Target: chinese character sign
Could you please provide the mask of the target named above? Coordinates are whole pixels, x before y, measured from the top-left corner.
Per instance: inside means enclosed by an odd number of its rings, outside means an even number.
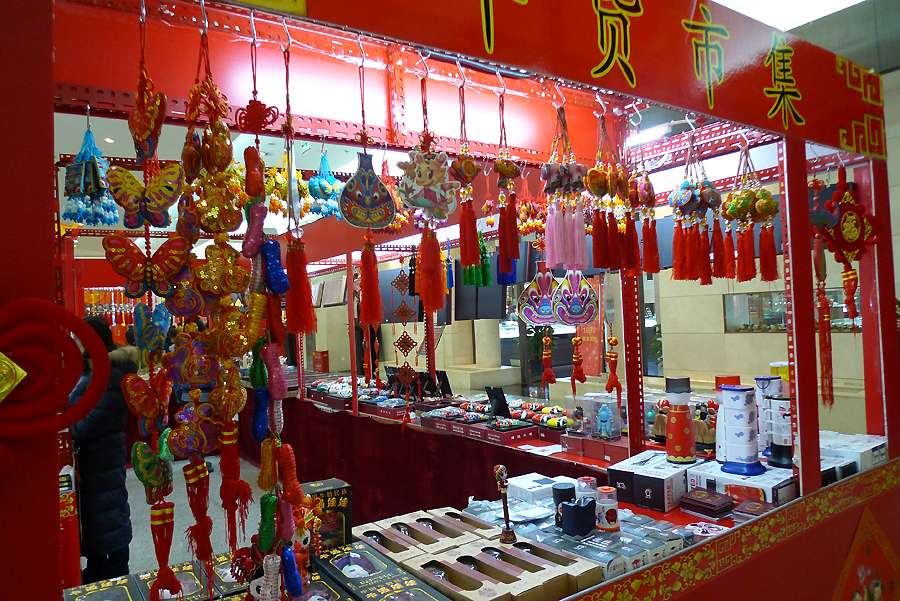
[[[629,61],[631,53],[631,40],[630,29],[631,19],[643,15],[643,10],[640,0],[593,0],[593,9],[597,17],[598,45],[604,60],[591,71],[592,77],[597,78],[602,77],[617,65],[632,88],[636,86],[636,74]]]
[[[796,81],[792,74],[793,70],[792,63],[794,51],[791,47],[787,45],[785,37],[777,33],[773,35],[773,42],[764,64],[772,69],[772,86],[764,89],[765,97],[776,99],[767,115],[770,119],[780,114],[784,128],[789,129],[789,119],[796,125],[805,125],[805,120],[794,106],[794,102],[802,99],[802,95],[796,87]]]
[[[712,23],[710,9],[705,5],[700,3],[699,8],[703,17],[703,21],[682,20],[682,27],[691,34],[701,34],[698,36],[692,35],[691,40],[693,51],[693,65],[696,78],[705,84],[709,109],[714,109],[714,85],[722,83],[724,75],[724,51],[720,42],[713,38],[730,39],[730,32],[723,26]]]

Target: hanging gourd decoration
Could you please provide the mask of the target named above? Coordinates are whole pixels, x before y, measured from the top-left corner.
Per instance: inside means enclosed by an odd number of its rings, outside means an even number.
[[[465,90],[465,76],[460,66],[463,81],[459,87],[460,129],[460,155],[450,164],[450,176],[460,184],[459,192],[460,214],[459,222],[460,232],[460,260],[464,275],[463,284],[472,284],[474,279],[472,275],[473,270],[480,265],[480,257],[478,240],[477,221],[474,206],[472,183],[479,173],[481,167],[469,153],[469,148],[466,129]]]
[[[641,206],[642,228],[643,260],[643,268],[645,273],[660,273],[660,261],[655,214],[656,194],[643,163],[643,152],[642,154],[642,174],[637,183],[638,197]],[[718,229],[718,220],[716,220],[716,228]]]
[[[675,217],[675,225],[673,239],[673,269],[672,278],[678,280],[700,280],[701,285],[710,285],[712,281],[712,265],[710,261],[710,245],[706,214],[709,209],[720,202],[718,193],[707,177],[694,143],[694,137],[692,133],[688,140],[687,157],[683,181],[670,195],[668,200],[674,211]]]
[[[333,174],[323,143],[323,147],[318,172],[309,181],[309,192],[312,199],[311,208],[312,212],[326,217],[331,215],[340,216],[338,208],[338,201],[343,185]]]
[[[816,233],[823,236],[829,251],[833,253],[835,260],[843,265],[843,280],[844,300],[850,320],[855,320],[858,314],[854,299],[859,279],[851,262],[860,260],[869,246],[877,242],[881,227],[877,218],[867,213],[866,208],[856,197],[856,193],[850,190],[846,177],[846,170],[842,165],[838,172],[837,190],[832,194],[832,199],[825,204],[825,211],[832,214],[833,218],[817,224],[815,228]]]

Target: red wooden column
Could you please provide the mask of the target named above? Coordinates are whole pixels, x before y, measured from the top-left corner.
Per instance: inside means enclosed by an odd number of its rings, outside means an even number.
[[[793,369],[794,395],[796,399],[796,427],[795,454],[799,448],[799,471],[801,495],[807,495],[821,487],[818,408],[816,324],[812,261],[810,243],[810,222],[805,149],[805,141],[786,137],[783,142],[784,152],[784,175],[786,216],[787,242],[784,248],[790,267],[791,285],[788,299],[793,309],[792,330],[794,347],[798,351],[793,354]]]
[[[859,266],[860,311],[862,322],[867,434],[888,435],[890,457],[898,457],[900,448],[895,448],[900,442],[900,400],[895,392],[900,388],[900,348],[896,322],[890,210],[886,160],[871,160],[868,165],[855,168],[853,174],[859,201],[880,221],[881,229],[877,243],[864,254]]]
[[[641,316],[640,297],[638,288],[641,284],[641,277],[625,276],[624,270],[620,270],[620,280],[623,334],[623,355],[625,387],[629,434],[629,456],[643,452],[645,435],[643,400],[643,365],[641,349]],[[601,307],[599,319],[603,319],[603,307]]]
[[[3,76],[0,80],[0,93],[5,105],[0,114],[0,131],[6,143],[0,145],[0,174],[5,182],[19,182],[0,187],[0,206],[15,210],[0,226],[0,307],[18,298],[34,297],[55,302],[57,288],[54,177],[53,98],[54,88],[52,74],[53,4],[52,0],[35,0],[30,2],[6,3],[0,25],[0,53],[3,57]],[[15,462],[10,471],[0,477],[0,567],[4,576],[0,598],[61,600],[59,469],[57,434],[26,440],[3,440],[13,451]],[[27,199],[23,197],[23,185],[28,189]]]

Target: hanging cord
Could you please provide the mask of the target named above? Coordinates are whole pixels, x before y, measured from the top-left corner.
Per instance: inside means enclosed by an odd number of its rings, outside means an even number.
[[[465,86],[464,83],[459,86],[459,97],[460,119],[460,136],[461,148],[465,153],[468,149],[468,141],[466,129],[466,120],[465,97]]]
[[[361,106],[362,128],[360,135],[364,153],[367,154],[367,149],[369,138],[366,127],[365,98],[365,75],[364,64],[366,57],[364,49],[362,45],[360,35],[357,39],[361,54],[360,63],[358,68],[360,89]],[[426,118],[426,130],[427,128],[427,116]]]
[[[507,137],[505,123],[505,91],[499,95],[499,112],[500,134],[500,139],[499,148],[502,156],[504,150],[507,148]]]

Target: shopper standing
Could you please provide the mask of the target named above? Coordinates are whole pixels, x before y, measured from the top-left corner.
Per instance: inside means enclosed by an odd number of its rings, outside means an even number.
[[[94,409],[71,429],[77,455],[77,463],[80,485],[81,555],[87,558],[87,566],[81,575],[84,584],[105,580],[129,573],[129,544],[132,539],[132,529],[126,484],[126,465],[127,455],[125,429],[128,408],[122,389],[122,381],[126,374],[137,373],[138,350],[135,346],[116,347],[109,325],[101,317],[89,316],[84,319],[97,333],[109,352],[111,367],[107,388]],[[83,375],[70,396],[70,405],[77,403],[86,389],[91,377],[90,360],[85,356]]]

